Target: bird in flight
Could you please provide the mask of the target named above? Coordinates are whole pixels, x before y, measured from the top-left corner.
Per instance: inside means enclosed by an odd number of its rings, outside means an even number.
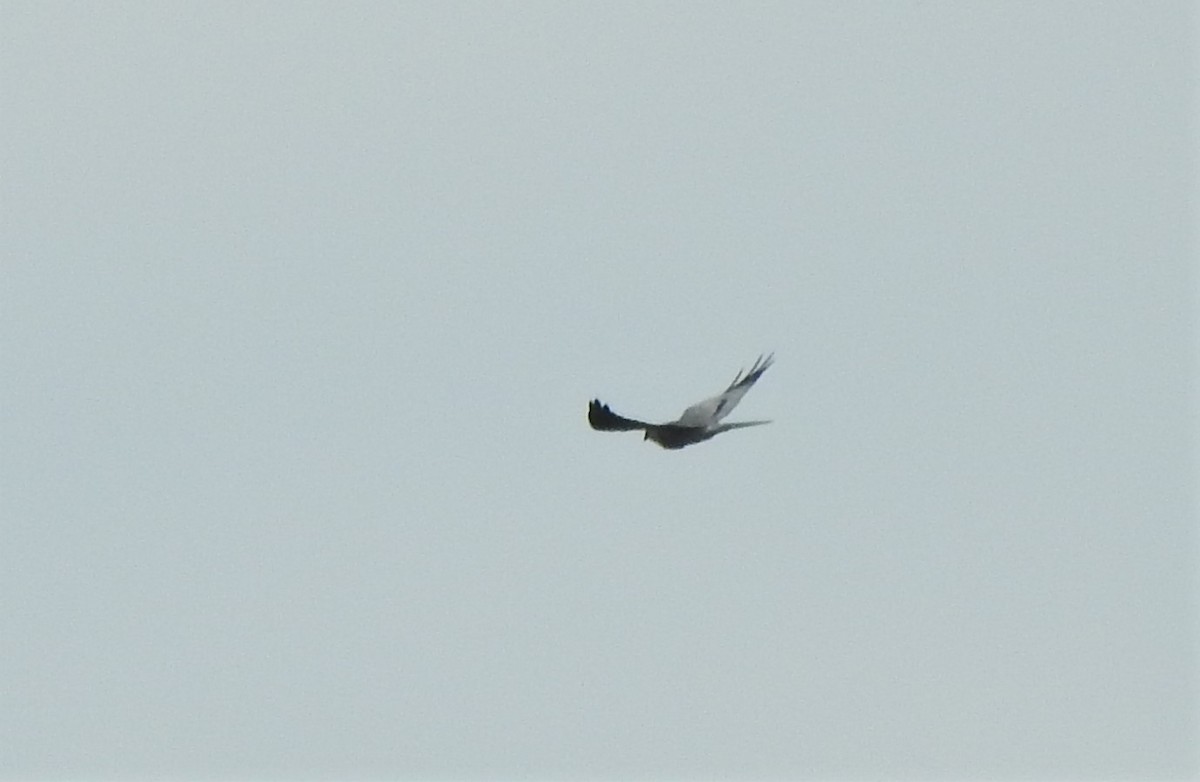
[[[720,433],[734,429],[771,423],[767,420],[721,423],[746,393],[773,363],[773,354],[764,357],[760,355],[749,372],[743,375],[740,370],[728,388],[722,393],[688,407],[676,421],[663,424],[652,424],[623,417],[615,413],[597,398],[589,403],[588,419],[592,428],[601,431],[621,431],[644,430],[644,440],[651,440],[667,449],[678,449],[707,440]]]

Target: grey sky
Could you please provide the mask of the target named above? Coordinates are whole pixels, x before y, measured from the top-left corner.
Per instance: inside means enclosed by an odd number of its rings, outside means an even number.
[[[1198,775],[1197,734],[1197,13],[1190,3],[0,4],[0,777],[453,778],[463,777],[1164,778]],[[586,401],[596,395],[624,414],[669,421],[771,349],[777,360],[736,413],[775,421],[678,452],[586,428]]]

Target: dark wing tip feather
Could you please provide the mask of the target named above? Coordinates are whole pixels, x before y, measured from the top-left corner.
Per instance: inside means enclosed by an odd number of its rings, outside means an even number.
[[[623,417],[611,411],[609,407],[595,398],[589,403],[588,416],[589,423],[592,428],[599,431],[627,431],[644,429],[648,427],[646,423]]]
[[[773,353],[764,356],[761,353],[752,366],[750,371],[743,376],[743,371],[740,369],[734,380],[730,385],[728,390],[741,386],[749,386],[756,382],[761,376],[773,363]]]

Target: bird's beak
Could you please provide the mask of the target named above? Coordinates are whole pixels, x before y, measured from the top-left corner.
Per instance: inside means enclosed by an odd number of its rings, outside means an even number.
[[[649,430],[645,430],[643,439],[644,441],[649,439]]]

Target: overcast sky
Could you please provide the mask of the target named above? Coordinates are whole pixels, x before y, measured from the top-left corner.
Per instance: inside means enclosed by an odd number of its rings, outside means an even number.
[[[8,778],[799,778],[1180,778],[1198,774],[1197,317],[1197,12],[1193,3],[2,3],[0,14],[0,776]],[[597,396],[625,415],[668,421],[772,349],[777,360],[730,418],[775,420],[679,452],[586,427],[586,401]]]

